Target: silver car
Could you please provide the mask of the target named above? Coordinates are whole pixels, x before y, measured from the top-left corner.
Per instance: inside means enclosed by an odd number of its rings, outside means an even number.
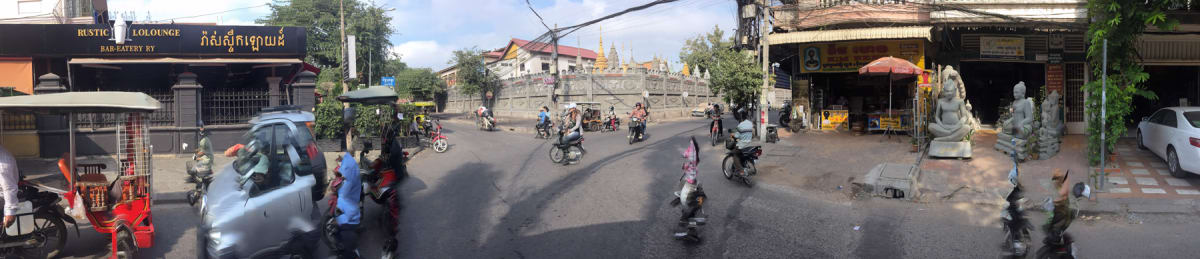
[[[307,124],[313,121],[312,113],[286,109],[282,110],[268,110],[251,121],[252,127],[242,140],[243,146],[234,162],[226,165],[215,175],[206,195],[201,202],[202,221],[197,230],[197,258],[276,258],[287,255],[297,255],[303,258],[311,258],[320,239],[320,215],[316,202],[322,196],[314,193],[324,189],[324,158],[316,147]]]

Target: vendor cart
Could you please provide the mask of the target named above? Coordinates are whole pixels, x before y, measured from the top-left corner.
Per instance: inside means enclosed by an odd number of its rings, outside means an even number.
[[[112,258],[134,258],[138,248],[148,248],[153,245],[155,229],[151,209],[153,196],[152,175],[152,161],[148,114],[162,107],[159,102],[147,94],[135,92],[69,92],[26,96],[0,97],[0,111],[11,113],[65,115],[68,123],[68,152],[60,161],[60,170],[68,182],[64,196],[70,207],[81,206],[92,226],[98,232],[110,235]],[[75,116],[82,113],[100,113],[113,115],[115,122],[116,147],[114,157],[117,162],[113,172],[104,164],[76,164]],[[76,195],[82,203],[76,205]]]

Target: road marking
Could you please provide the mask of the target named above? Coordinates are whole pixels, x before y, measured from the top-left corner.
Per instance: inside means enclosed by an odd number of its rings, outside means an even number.
[[[1134,162],[1130,161],[1132,162],[1126,162],[1127,165],[1133,167],[1144,167],[1144,164],[1141,162]]]
[[[1160,188],[1142,188],[1141,191],[1146,194],[1166,194],[1166,191]]]
[[[1123,177],[1108,177],[1109,181],[1112,183],[1116,184],[1127,185],[1128,183],[1127,179],[1126,179]]]
[[[1110,193],[1130,193],[1132,189],[1128,188],[1112,188],[1107,191]]]

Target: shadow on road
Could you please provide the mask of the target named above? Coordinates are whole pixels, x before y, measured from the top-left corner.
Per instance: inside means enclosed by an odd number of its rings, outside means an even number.
[[[451,171],[442,179],[434,192],[414,199],[412,194],[427,187],[426,183],[412,176],[403,186],[406,207],[401,216],[400,241],[399,250],[409,255],[422,255],[426,257],[455,258],[467,258],[479,254],[481,229],[487,210],[495,197],[497,190],[494,183],[500,172],[495,170],[491,164],[473,162],[462,165]],[[425,224],[414,224],[405,218],[422,218]],[[442,233],[432,236],[421,233]]]

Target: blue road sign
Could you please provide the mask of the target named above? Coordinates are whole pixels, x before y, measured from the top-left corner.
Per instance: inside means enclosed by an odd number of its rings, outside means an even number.
[[[390,87],[394,87],[395,85],[395,78],[393,77],[382,77],[381,80],[381,85]]]

